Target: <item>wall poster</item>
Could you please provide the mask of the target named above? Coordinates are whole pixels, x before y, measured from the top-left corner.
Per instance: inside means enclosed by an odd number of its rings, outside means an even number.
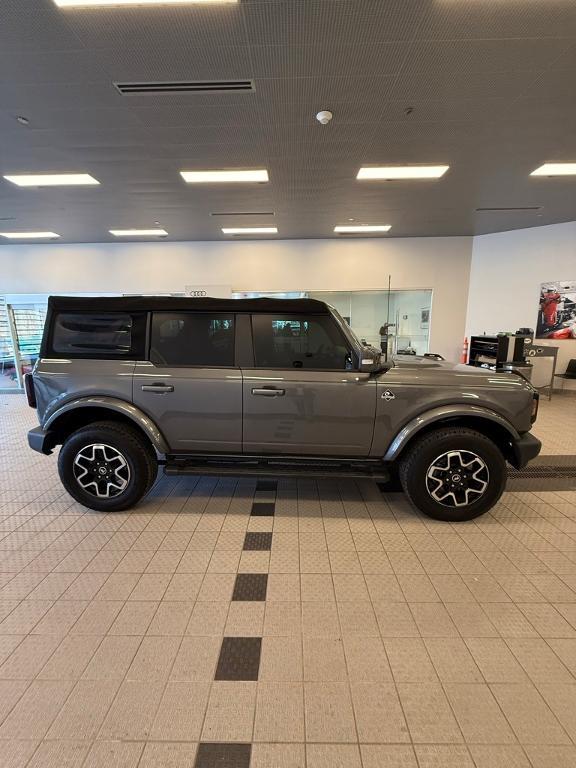
[[[571,281],[544,282],[541,286],[536,338],[560,340],[565,339],[576,339],[576,280]]]

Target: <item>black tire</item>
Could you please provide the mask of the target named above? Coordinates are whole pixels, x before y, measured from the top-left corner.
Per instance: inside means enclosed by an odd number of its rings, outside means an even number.
[[[76,500],[85,506],[98,511],[118,511],[131,508],[141,500],[151,488],[157,475],[157,459],[152,446],[134,429],[122,423],[103,420],[82,428],[71,434],[65,441],[60,451],[58,462],[58,468],[61,481],[68,492]],[[84,468],[91,463],[84,458],[80,459],[83,463],[79,471],[75,461],[80,451],[87,449],[88,455],[92,445],[106,445],[109,457],[115,450],[121,457],[116,463],[123,463],[121,481],[127,483],[122,490],[111,490],[117,494],[106,497],[98,497],[96,480],[106,485],[106,477],[86,477],[84,483],[91,481],[90,490],[86,490],[79,481],[77,475],[83,475]],[[97,449],[96,460],[102,459],[102,465],[106,464],[101,449]]]
[[[428,517],[449,522],[458,522],[470,520],[483,514],[493,507],[504,491],[507,476],[505,459],[496,444],[488,437],[471,429],[459,427],[437,429],[416,440],[400,463],[400,478],[404,491],[414,505]],[[458,452],[463,461],[457,456],[446,458],[448,452]],[[469,464],[471,460],[470,454],[474,454],[479,460]],[[461,478],[462,485],[452,482],[455,477]],[[433,493],[446,500],[442,503],[434,497]],[[429,470],[433,476],[428,477]]]

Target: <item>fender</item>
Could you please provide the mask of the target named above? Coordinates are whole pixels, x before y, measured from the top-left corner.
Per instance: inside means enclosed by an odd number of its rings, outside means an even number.
[[[147,434],[153,446],[159,453],[164,454],[169,453],[169,447],[162,433],[151,419],[143,412],[132,404],[117,398],[105,396],[90,396],[73,399],[60,407],[46,420],[42,428],[47,432],[61,416],[79,408],[94,407],[103,408],[120,413],[131,420]]]
[[[396,435],[390,444],[384,457],[383,461],[394,461],[405,446],[416,434],[424,428],[434,423],[448,418],[461,417],[467,417],[480,418],[491,421],[506,429],[510,436],[511,440],[514,444],[520,439],[520,435],[512,425],[503,417],[490,409],[478,406],[463,404],[441,406],[432,409],[421,414],[407,423]]]

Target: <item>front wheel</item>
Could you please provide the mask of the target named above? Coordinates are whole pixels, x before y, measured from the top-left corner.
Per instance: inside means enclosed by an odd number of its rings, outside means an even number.
[[[64,443],[59,454],[58,467],[61,481],[72,497],[85,506],[98,511],[116,511],[128,509],[136,504],[150,489],[157,472],[157,461],[152,447],[132,428],[124,424],[113,422],[99,422],[75,431]]]
[[[400,479],[405,492],[415,506],[426,515],[435,519],[451,522],[471,520],[492,508],[504,491],[506,480],[506,462],[500,450],[492,440],[479,432],[464,427],[454,427],[435,430],[418,439],[400,462]]]

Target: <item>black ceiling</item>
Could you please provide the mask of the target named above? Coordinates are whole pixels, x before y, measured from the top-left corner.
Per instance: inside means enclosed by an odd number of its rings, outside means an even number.
[[[391,236],[469,235],[576,219],[576,177],[560,179],[531,178],[528,173],[545,161],[576,161],[576,0],[243,0],[234,4],[83,9],[60,9],[50,0],[2,0],[0,4],[0,174],[43,172],[90,172],[102,186],[82,189],[19,189],[0,178],[0,231],[55,230],[69,243],[113,240],[107,229],[164,226],[173,240],[225,239],[221,226],[276,225],[283,238],[330,237],[338,223],[392,224]],[[114,82],[216,80],[254,79],[254,92],[224,94],[120,95]],[[451,170],[437,182],[359,182],[354,178],[361,164],[449,164]],[[180,169],[267,167],[271,181],[264,185],[187,186],[179,176]],[[214,212],[274,212],[275,216],[210,216]],[[333,121],[322,127],[314,118],[319,109],[332,109]],[[478,212],[476,208],[538,208],[519,212]],[[27,126],[15,120],[20,114],[30,120]]]

